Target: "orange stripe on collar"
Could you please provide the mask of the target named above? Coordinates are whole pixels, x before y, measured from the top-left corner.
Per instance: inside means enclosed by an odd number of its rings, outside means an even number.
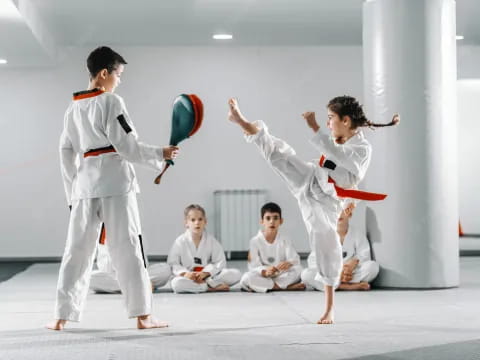
[[[94,89],[80,92],[78,92],[73,94],[73,100],[81,100],[87,98],[94,97],[102,94],[104,91],[97,88]]]

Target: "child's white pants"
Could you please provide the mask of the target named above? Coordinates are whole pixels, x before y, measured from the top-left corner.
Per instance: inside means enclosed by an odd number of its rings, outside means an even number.
[[[240,281],[241,275],[240,271],[237,269],[230,269],[226,268],[216,275],[213,276],[206,279],[206,282],[201,283],[197,283],[190,279],[181,276],[177,276],[171,280],[171,284],[172,290],[176,293],[202,293],[207,291],[209,287],[213,288],[218,286],[221,284],[225,284],[229,286],[233,286]]]
[[[113,267],[116,271],[119,285],[125,299],[128,316],[133,317],[151,314],[152,293],[150,281],[145,264],[136,195],[133,191],[124,195],[99,198],[73,200],[65,250],[63,256],[58,279],[54,318],[79,322],[88,291],[91,272],[101,223],[104,222],[109,235],[106,245],[111,258]]]
[[[287,271],[281,272],[278,276],[271,278],[266,278],[262,276],[260,272],[255,270],[247,272],[243,275],[240,283],[242,288],[245,290],[252,290],[256,292],[264,293],[272,289],[276,283],[281,289],[286,289],[289,285],[294,284],[299,282],[302,269],[301,265],[296,265],[291,267]]]

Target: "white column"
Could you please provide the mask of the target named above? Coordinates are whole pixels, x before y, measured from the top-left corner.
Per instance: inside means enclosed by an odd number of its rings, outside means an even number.
[[[455,0],[366,0],[363,5],[363,44],[365,107],[367,117],[376,122],[389,122],[394,112],[401,113],[401,122],[398,127],[378,129],[374,132],[366,130],[373,146],[372,162],[363,187],[371,191],[386,192],[390,196],[381,203],[369,203],[367,211],[367,227],[370,234],[374,254],[382,269],[376,284],[387,287],[424,288],[450,287],[459,285],[458,230],[457,147],[456,142],[456,71]]]

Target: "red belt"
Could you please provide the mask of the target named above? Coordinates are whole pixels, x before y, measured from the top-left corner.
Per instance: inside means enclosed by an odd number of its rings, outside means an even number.
[[[193,271],[196,272],[200,272],[205,268],[202,266],[197,266],[193,268]]]
[[[111,145],[106,147],[89,150],[89,151],[84,153],[84,158],[92,156],[97,156],[105,153],[116,152],[115,148]]]
[[[330,177],[328,179],[328,183],[333,183],[338,197],[346,198],[350,198],[362,200],[373,201],[383,200],[388,196],[385,194],[375,193],[358,190],[342,188],[336,185],[335,181]]]
[[[364,191],[351,189],[347,189],[337,186],[334,180],[329,176],[328,182],[333,184],[336,191],[338,197],[346,198],[350,198],[362,200],[373,201],[383,200],[388,196],[385,194],[373,193]],[[326,159],[324,155],[321,156],[319,164],[322,168]]]

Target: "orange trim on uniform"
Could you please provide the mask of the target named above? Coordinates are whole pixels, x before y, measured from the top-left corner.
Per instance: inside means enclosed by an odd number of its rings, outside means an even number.
[[[322,155],[320,158],[319,163],[320,167],[324,167],[323,166],[326,159],[325,155]]]
[[[106,237],[106,235],[105,226],[103,222],[102,225],[101,232],[99,238],[99,243],[103,245],[105,245]]]
[[[73,100],[81,100],[87,98],[94,97],[102,94],[104,91],[99,89],[95,89],[94,91],[83,92],[81,93],[77,93],[73,95]]]

